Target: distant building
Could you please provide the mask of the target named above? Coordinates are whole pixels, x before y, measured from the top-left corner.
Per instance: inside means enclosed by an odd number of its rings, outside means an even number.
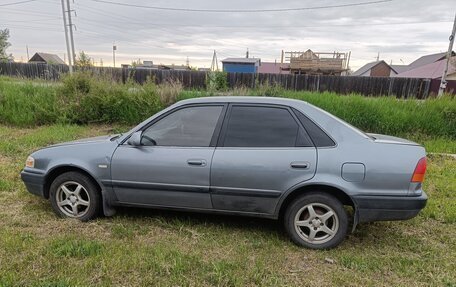
[[[177,65],[171,64],[173,65],[157,64],[158,65],[153,64],[153,61],[143,61],[143,63],[138,63],[133,65],[125,64],[121,64],[122,68],[133,68],[138,69],[159,70],[178,70],[182,71],[186,70],[190,70],[192,69],[188,66],[184,65]]]
[[[390,67],[397,73],[401,73],[408,70],[409,68],[409,66],[407,65],[392,65],[391,63]]]
[[[257,73],[261,62],[262,61],[258,58],[229,58],[222,60],[223,66],[223,71],[226,72],[250,73]]]
[[[289,64],[287,63],[267,62],[261,62],[259,67],[258,68],[258,73],[265,74],[290,74],[289,68]]]
[[[66,65],[66,64],[59,56],[55,54],[51,54],[47,53],[37,52],[32,56],[28,62],[31,63],[37,63],[56,64],[61,64]]]
[[[377,77],[389,77],[397,74],[397,71],[390,66],[385,61],[381,60],[382,61],[377,61],[369,63],[363,66],[359,69],[350,75],[353,76]]]
[[[395,77],[418,78],[440,79],[442,77],[446,64],[446,58],[420,66],[395,75]],[[449,62],[447,76],[447,80],[456,80],[456,56],[451,57]]]
[[[446,58],[446,52],[441,52],[443,53],[439,53],[427,55],[421,57],[409,64],[407,70],[410,70],[439,61]],[[452,56],[455,56],[455,54],[456,53],[452,52]]]
[[[281,62],[285,62],[289,63],[289,69],[291,74],[299,74],[322,75],[340,75],[347,71],[350,55],[349,53],[329,52],[314,52],[309,49],[305,52],[299,51],[282,52],[282,58]]]
[[[435,54],[426,55],[417,59],[408,65],[388,65],[384,60],[369,63],[363,66],[352,74],[352,76],[362,76],[385,77],[404,77],[427,78],[435,79],[436,78],[440,78],[443,72],[443,63],[446,58],[446,53],[437,53]],[[453,51],[451,56],[456,56],[456,55]]]

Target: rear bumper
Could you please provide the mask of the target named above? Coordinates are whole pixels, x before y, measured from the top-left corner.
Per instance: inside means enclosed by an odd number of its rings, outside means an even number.
[[[21,173],[21,178],[23,181],[28,191],[33,194],[43,197],[45,197],[44,192],[44,188],[45,174],[36,172],[25,170],[24,169]]]
[[[364,222],[379,221],[402,220],[413,218],[426,206],[427,200],[427,196],[424,192],[419,196],[406,196],[402,197],[394,196],[359,196],[353,197],[357,204],[358,223]]]

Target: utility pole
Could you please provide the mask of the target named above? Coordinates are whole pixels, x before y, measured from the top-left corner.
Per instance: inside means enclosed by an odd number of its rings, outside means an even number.
[[[117,66],[116,65],[115,56],[115,51],[117,50],[117,46],[113,43],[113,49],[112,47],[113,51],[113,67]]]
[[[211,71],[217,71],[219,70],[218,65],[218,61],[217,57],[216,50],[214,50],[211,66]]]
[[[65,0],[61,0],[62,10],[64,26],[65,36],[67,51],[69,67],[69,70],[70,74],[73,73],[72,61],[71,58],[73,58],[69,55],[71,55],[71,51],[69,42],[68,31],[68,27],[65,12]]]
[[[72,52],[71,56],[73,64],[77,63],[76,62],[75,56],[76,57],[74,44],[73,31],[73,26],[72,22],[71,13],[73,10],[71,10],[70,5],[70,1],[68,0],[66,0],[67,6],[68,19],[69,31],[71,46],[71,52]]]
[[[29,55],[28,45],[26,45],[27,59],[28,62],[30,60]]]
[[[449,42],[450,40],[448,51],[446,57],[446,63],[445,68],[443,74],[441,78],[441,81],[438,93],[438,97],[442,96],[446,88],[447,82],[446,83],[446,78],[448,71],[449,62],[452,55],[452,52],[454,41],[456,30],[456,13],[455,16],[452,32],[449,38]]]

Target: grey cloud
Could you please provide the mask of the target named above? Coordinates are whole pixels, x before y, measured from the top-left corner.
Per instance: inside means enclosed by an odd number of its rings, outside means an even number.
[[[433,1],[430,8],[429,1],[399,0],[375,5],[278,13],[193,13],[162,11],[116,6],[85,0],[75,0],[73,7],[78,15],[73,19],[78,29],[75,33],[76,49],[85,51],[97,59],[102,57],[105,64],[111,64],[111,52],[113,41],[118,45],[118,63],[128,63],[138,58],[164,62],[173,61],[177,64],[184,63],[187,55],[192,65],[209,66],[213,49],[219,50],[219,58],[244,55],[248,47],[252,55],[267,60],[279,59],[281,50],[301,50],[338,51],[345,52],[352,51],[353,69],[373,59],[378,52],[396,62],[402,59],[410,61],[424,54],[438,52],[446,49],[447,41],[451,28],[451,22],[439,23],[435,21],[448,21],[453,19],[454,0]],[[11,31],[11,41],[13,45],[9,50],[18,59],[25,58],[25,44],[29,45],[31,51],[50,51],[63,55],[65,51],[60,1],[54,0],[44,0],[0,10],[0,27],[9,27]],[[294,0],[284,1],[261,0],[245,1],[215,1],[199,0],[191,1],[177,0],[173,1],[153,1],[155,6],[225,9],[280,8],[338,4],[356,2],[348,0],[324,0],[315,2]],[[436,22],[431,23],[400,25],[382,25],[401,22]],[[147,5],[151,1],[118,1]],[[364,25],[367,23],[382,24],[377,26]]]

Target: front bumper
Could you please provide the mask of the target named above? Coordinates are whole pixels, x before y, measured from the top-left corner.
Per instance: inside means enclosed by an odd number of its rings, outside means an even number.
[[[427,200],[427,196],[424,191],[420,196],[358,196],[354,197],[357,207],[358,222],[360,223],[364,222],[379,221],[402,220],[413,218],[426,206]]]
[[[21,178],[23,181],[28,191],[33,194],[43,197],[45,197],[44,190],[45,177],[44,173],[39,172],[34,170],[24,169],[21,173]]]

